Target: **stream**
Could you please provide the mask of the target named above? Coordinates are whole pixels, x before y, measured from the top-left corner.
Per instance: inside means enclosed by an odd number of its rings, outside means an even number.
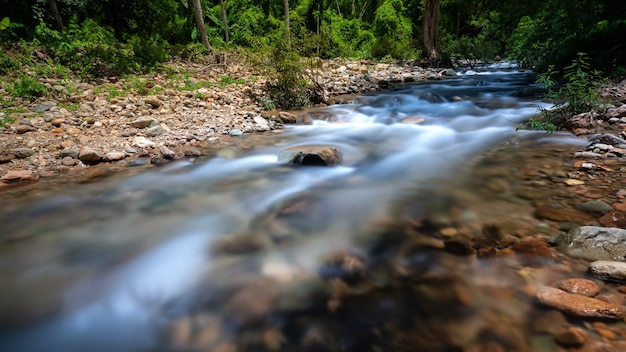
[[[559,232],[534,217],[531,203],[514,191],[538,169],[559,169],[555,156],[583,146],[586,142],[569,135],[516,130],[520,123],[537,114],[538,107],[550,108],[534,93],[534,73],[515,70],[492,70],[481,72],[468,71],[446,80],[400,86],[386,92],[352,98],[352,103],[312,109],[302,114],[312,117],[313,125],[286,127],[283,132],[244,136],[240,142],[254,147],[228,146],[205,157],[183,160],[132,174],[122,173],[93,182],[40,183],[0,195],[0,351],[13,351],[558,351],[551,337],[533,330],[537,317],[544,313],[534,302],[531,288],[585,270],[583,265],[564,266],[565,259],[511,245],[530,235],[553,236]],[[299,166],[278,162],[278,155],[287,148],[318,145],[335,147],[344,159],[339,166]]]

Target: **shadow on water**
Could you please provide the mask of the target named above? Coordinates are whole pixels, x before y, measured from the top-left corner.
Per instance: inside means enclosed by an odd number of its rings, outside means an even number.
[[[228,158],[217,156],[192,162],[177,162],[152,171],[85,184],[60,185],[53,191],[20,196],[20,202],[4,203],[0,219],[0,348],[9,351],[141,351],[145,350],[284,351],[482,351],[492,347],[523,352],[545,342],[529,328],[532,315],[539,314],[527,290],[560,275],[547,269],[529,277],[525,267],[547,267],[557,262],[534,243],[519,245],[521,237],[538,229],[528,202],[509,191],[515,188],[516,176],[547,144],[563,146],[579,143],[568,135],[554,135],[550,141],[533,132],[515,132],[518,124],[536,113],[540,102],[521,95],[533,80],[531,72],[500,72],[470,74],[441,82],[404,86],[389,92],[357,98],[356,103],[319,109],[334,122],[316,120],[312,126],[293,126],[280,135],[263,135],[261,146]],[[331,145],[344,154],[342,167],[294,167],[277,162],[277,156],[283,148],[301,145]],[[513,248],[512,255],[497,255]]]

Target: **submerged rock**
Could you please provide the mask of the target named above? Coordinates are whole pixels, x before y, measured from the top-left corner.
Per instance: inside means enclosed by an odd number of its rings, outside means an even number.
[[[342,163],[342,155],[335,147],[327,146],[300,146],[288,148],[280,152],[278,159],[279,162],[285,162],[291,164],[299,165],[322,166],[334,166]]]
[[[571,231],[568,233],[569,243],[566,251],[568,255],[591,260],[621,260],[625,259],[626,253],[626,230],[614,228],[610,228],[590,226],[582,226]]]
[[[621,281],[626,280],[626,263],[622,262],[612,261],[605,261],[597,261],[590,263],[589,268],[589,272],[595,276],[602,279],[617,280]]]
[[[549,287],[542,287],[537,290],[536,296],[539,302],[571,315],[582,317],[601,318],[622,319],[626,314],[626,312],[622,306],[597,299],[575,294],[568,293],[560,289]]]

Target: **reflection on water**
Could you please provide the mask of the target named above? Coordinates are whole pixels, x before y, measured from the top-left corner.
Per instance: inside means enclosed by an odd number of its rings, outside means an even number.
[[[539,101],[520,97],[534,77],[528,72],[475,73],[436,83],[404,86],[387,93],[359,97],[356,103],[319,109],[332,120],[287,129],[283,134],[261,136],[264,145],[229,159],[217,156],[193,163],[181,161],[154,171],[88,184],[74,184],[15,203],[2,202],[0,262],[0,348],[12,351],[117,351],[160,350],[280,351],[325,350],[481,350],[493,343],[509,350],[521,350],[542,342],[525,327],[502,327],[504,321],[527,324],[532,303],[523,288],[560,275],[546,270],[531,277],[519,268],[542,265],[522,256],[475,256],[510,247],[516,237],[537,230],[529,203],[515,196],[515,174],[547,145],[579,143],[566,135],[549,136],[514,131],[518,124],[536,113]],[[293,167],[276,162],[279,151],[291,145],[332,145],[343,153],[343,167]],[[483,153],[497,146],[506,152],[490,159]]]

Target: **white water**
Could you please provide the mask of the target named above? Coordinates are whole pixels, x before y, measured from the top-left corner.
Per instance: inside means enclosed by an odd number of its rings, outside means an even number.
[[[271,210],[303,196],[309,206],[299,238],[291,248],[270,251],[261,270],[262,275],[280,278],[289,277],[299,271],[314,273],[317,257],[336,248],[359,248],[352,241],[377,219],[390,217],[390,204],[409,190],[422,187],[429,189],[461,176],[469,162],[487,148],[514,136],[523,136],[532,133],[515,131],[519,123],[536,114],[541,102],[514,98],[514,94],[529,83],[529,73],[499,72],[488,73],[469,72],[458,78],[431,84],[405,86],[390,92],[360,98],[357,104],[331,106],[323,109],[340,120],[334,123],[318,121],[313,125],[288,128],[276,146],[261,148],[235,160],[216,158],[197,164],[183,162],[124,180],[83,186],[67,191],[64,196],[26,205],[29,211],[12,210],[1,217],[0,233],[7,234],[22,232],[36,235],[33,243],[25,242],[17,255],[50,251],[49,256],[39,257],[32,255],[13,267],[5,299],[22,286],[33,286],[43,276],[70,280],[70,284],[53,286],[50,290],[12,298],[36,302],[35,295],[52,295],[58,307],[48,319],[4,330],[0,337],[0,348],[7,351],[134,351],[154,348],[158,340],[154,327],[159,325],[160,310],[164,304],[188,293],[213,265],[208,249],[215,237],[248,231],[270,231]],[[288,145],[333,145],[343,153],[345,166],[288,168],[277,162],[277,154]],[[87,259],[65,260],[65,243],[87,247]],[[444,102],[432,103],[418,97],[425,91],[437,94]],[[400,123],[407,118],[423,118],[424,122],[418,125]],[[6,249],[2,264],[16,259]]]

